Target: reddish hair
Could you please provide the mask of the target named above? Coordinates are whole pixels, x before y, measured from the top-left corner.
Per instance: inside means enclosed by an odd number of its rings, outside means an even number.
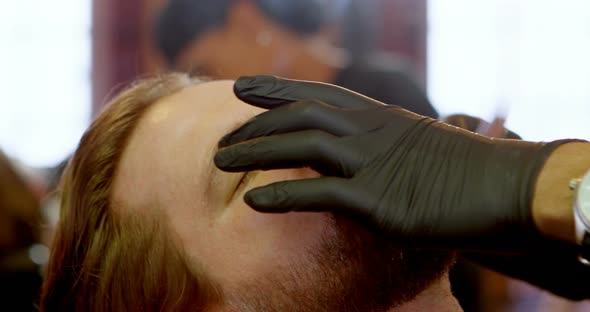
[[[61,213],[43,286],[40,311],[156,311],[199,310],[218,301],[220,297],[216,287],[205,278],[204,274],[196,274],[169,228],[165,217],[159,216],[156,208],[153,213],[134,215],[114,206],[112,198],[112,188],[118,165],[128,141],[141,118],[152,105],[160,99],[199,82],[179,73],[163,77],[140,81],[116,97],[92,124],[83,136],[75,153],[64,172],[61,189],[62,195]]]

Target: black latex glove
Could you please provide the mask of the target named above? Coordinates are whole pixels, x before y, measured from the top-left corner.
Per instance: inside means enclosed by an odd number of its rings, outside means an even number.
[[[547,144],[510,140],[492,139],[412,113],[395,106],[390,106],[341,88],[325,84],[282,80],[267,76],[241,78],[235,85],[236,96],[249,103],[272,110],[259,115],[222,139],[214,161],[221,170],[234,171],[262,170],[308,166],[323,174],[320,178],[276,183],[249,191],[244,200],[256,210],[264,212],[311,211],[330,211],[360,217],[396,239],[414,246],[494,251],[518,251],[534,248],[541,239],[533,223],[531,212],[532,196],[538,174],[548,155],[565,140]]]

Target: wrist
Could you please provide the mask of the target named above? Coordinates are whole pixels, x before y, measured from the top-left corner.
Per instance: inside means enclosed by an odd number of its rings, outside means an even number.
[[[564,241],[571,243],[576,243],[575,229],[573,213],[573,193],[568,186],[571,179],[583,176],[590,167],[590,143],[584,142],[572,142],[561,146],[554,150],[545,163],[538,177],[534,192],[532,207],[533,218],[536,226],[540,233],[546,237]]]

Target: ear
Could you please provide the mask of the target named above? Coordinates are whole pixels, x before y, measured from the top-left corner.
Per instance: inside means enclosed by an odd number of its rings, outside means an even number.
[[[268,17],[264,14],[254,2],[253,0],[237,0],[230,7],[227,15],[226,26],[234,30],[242,32],[246,34],[254,35],[263,30],[269,30],[272,24]]]

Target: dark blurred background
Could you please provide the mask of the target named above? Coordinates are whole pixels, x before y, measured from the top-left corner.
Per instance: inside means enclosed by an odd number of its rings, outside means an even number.
[[[55,190],[64,164],[90,120],[116,90],[138,78],[174,70],[220,78],[236,79],[241,74],[271,74],[336,83],[392,104],[402,105],[423,114],[441,118],[456,113],[465,113],[489,120],[498,114],[507,116],[507,126],[528,140],[547,140],[566,137],[590,138],[590,2],[583,0],[551,1],[521,0],[359,0],[261,1],[259,6],[248,0],[26,0],[2,0],[0,4],[0,90],[4,96],[0,104],[0,311],[32,311],[51,243],[51,228],[58,220],[59,195]],[[454,291],[466,311],[590,311],[589,304],[567,302],[526,285],[460,260],[452,276]]]

